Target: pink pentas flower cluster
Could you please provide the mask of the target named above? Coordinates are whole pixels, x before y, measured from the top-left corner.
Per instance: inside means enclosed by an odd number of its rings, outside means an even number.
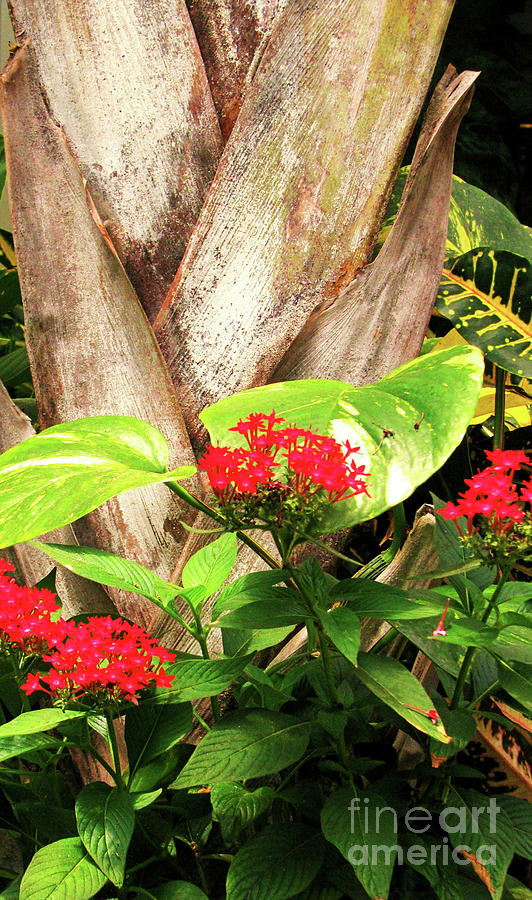
[[[255,495],[260,486],[287,489],[296,495],[308,497],[320,491],[325,492],[330,503],[368,493],[366,482],[368,476],[363,465],[357,465],[353,458],[361,448],[338,443],[334,438],[294,426],[275,428],[285,420],[272,413],[253,413],[230,429],[245,437],[249,449],[224,447],[209,445],[198,466],[206,472],[212,489],[222,504],[229,505],[237,495]]]
[[[20,651],[27,656],[40,657],[49,667],[47,673],[29,674],[21,687],[28,695],[37,690],[44,691],[64,703],[73,700],[89,699],[100,706],[123,701],[138,702],[138,692],[151,685],[170,688],[173,678],[162,667],[163,662],[174,661],[175,655],[158,645],[156,641],[139,626],[119,618],[92,616],[84,623],[66,622],[58,617],[59,611],[54,593],[46,590],[19,586],[6,574],[14,570],[11,565],[0,560],[0,649],[7,651]]]
[[[518,489],[514,482],[514,476],[521,466],[531,463],[525,452],[495,450],[485,453],[492,464],[464,482],[469,486],[459,497],[456,504],[449,502],[440,512],[446,520],[456,520],[461,517],[466,517],[468,534],[473,535],[478,529],[476,522],[478,516],[484,517],[495,534],[501,536],[511,531],[515,524],[521,523],[525,517],[524,502],[532,500],[532,481],[530,480]]]

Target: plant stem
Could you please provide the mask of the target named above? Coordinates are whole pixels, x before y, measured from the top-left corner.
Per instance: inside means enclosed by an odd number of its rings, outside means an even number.
[[[210,696],[210,700],[213,718],[215,722],[219,720],[221,715],[220,710],[219,700],[217,695]],[[196,636],[201,648],[202,654],[204,659],[210,659],[210,655],[205,636],[200,631]]]
[[[104,713],[107,723],[113,761],[115,772],[115,779],[118,787],[123,790],[127,790],[126,786],[122,777],[119,750],[112,714],[108,708],[104,708]]]
[[[327,690],[331,706],[339,706],[340,704],[333,675],[331,661],[330,653],[326,637],[318,624],[317,628],[320,651],[320,655],[322,660],[324,672],[326,680]]]
[[[181,486],[178,482],[168,481],[166,484],[172,491],[191,506],[202,512],[217,522],[226,527],[227,523],[226,519],[214,509],[204,502],[198,497]],[[238,530],[236,534],[238,538],[258,555],[271,569],[280,568],[279,564],[269,553],[266,549],[243,531]]]
[[[478,648],[474,647],[469,647],[465,655],[458,677],[450,706],[451,709],[456,709],[460,702],[465,684],[471,668],[475,654]],[[508,566],[502,571],[500,579],[496,586],[493,596],[487,605],[480,621],[484,624],[488,621],[491,612],[494,607],[501,592],[509,576],[512,566]]]
[[[208,898],[209,895],[209,888],[203,868],[200,862],[197,854],[195,854],[195,861],[202,889]]]
[[[504,449],[504,432],[505,410],[505,394],[506,372],[504,369],[495,366],[495,400],[494,421],[493,444],[493,449]]]
[[[486,696],[492,693],[499,685],[499,680],[496,680],[491,684],[483,691],[472,701],[468,704],[467,709],[474,709],[479,702]]]
[[[120,787],[121,785],[116,773],[112,766],[110,766],[101,754],[90,743],[87,747],[81,749],[87,749],[98,763],[112,776],[117,786]]]

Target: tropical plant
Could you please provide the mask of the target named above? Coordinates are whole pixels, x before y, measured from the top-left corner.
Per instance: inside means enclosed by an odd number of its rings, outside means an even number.
[[[486,260],[506,275],[496,321],[505,320],[494,363],[522,377],[529,359],[527,237],[503,216],[504,247],[482,220],[483,240],[466,233],[476,195],[455,199],[447,236],[454,142],[478,73],[447,70],[430,100],[404,190],[385,220],[386,240],[373,258],[398,168],[424,99],[453,3],[376,0],[254,3],[214,0],[94,3],[81,17],[78,4],[11,0],[16,45],[0,85],[16,254],[23,306],[26,352],[11,247],[5,248],[0,296],[4,341],[0,361],[17,405],[0,386],[1,541],[22,582],[32,585],[49,573],[52,556],[65,618],[106,612],[134,623],[177,652],[174,687],[114,692],[112,712],[84,706],[82,689],[64,697],[71,730],[61,709],[21,709],[15,682],[5,673],[6,748],[37,769],[31,803],[35,816],[50,772],[58,767],[53,799],[60,829],[35,831],[22,853],[27,864],[37,840],[44,844],[12,896],[108,897],[111,883],[126,898],[125,852],[133,834],[133,869],[148,869],[135,889],[142,897],[199,896],[219,889],[219,880],[201,867],[213,822],[208,798],[187,788],[217,781],[203,757],[231,729],[224,716],[193,753],[202,777],[160,795],[186,763],[191,747],[180,742],[192,723],[190,704],[233,685],[239,709],[253,738],[269,728],[267,767],[242,745],[211,796],[216,828],[213,865],[226,865],[228,848],[244,844],[227,883],[229,897],[337,896],[384,896],[391,888],[391,866],[354,873],[337,856],[322,869],[323,838],[307,820],[299,784],[267,779],[293,763],[310,780],[325,772],[328,811],[322,835],[343,854],[345,847],[330,821],[352,779],[367,788],[367,758],[358,771],[348,741],[366,736],[373,754],[386,727],[413,741],[470,741],[473,703],[491,686],[457,647],[468,642],[477,658],[495,642],[497,657],[509,660],[500,703],[516,695],[521,727],[527,686],[515,622],[499,622],[489,566],[473,573],[459,543],[450,562],[458,594],[404,595],[404,587],[425,550],[415,527],[403,548],[411,563],[401,570],[403,594],[373,595],[374,579],[402,544],[401,502],[445,461],[473,416],[481,370],[478,351],[467,348],[419,355],[435,299],[452,316],[441,271],[477,313],[494,292],[476,274]],[[368,493],[326,504],[288,544],[313,541],[394,507],[395,535],[391,550],[361,570],[364,602],[335,601],[334,577],[289,557],[285,534],[262,546],[273,517],[249,520],[213,507],[196,465],[207,439],[226,440],[230,422],[272,408],[289,422],[364,449],[372,476]],[[249,654],[273,647],[297,625],[296,645],[321,654],[277,679],[252,662]],[[401,633],[438,665],[441,689],[435,701],[401,663],[384,652]],[[511,855],[529,844],[504,843],[510,826],[504,819],[502,863],[482,878],[493,897],[520,891],[506,874]],[[67,749],[87,782],[111,776],[117,787],[88,783],[79,796],[76,832],[64,789]],[[455,778],[453,754],[430,788],[436,807],[463,783]],[[38,686],[56,696],[45,665],[30,673],[27,652],[18,657],[30,696]],[[273,884],[262,868],[250,887],[249,873],[268,852],[291,877]],[[432,867],[422,873],[439,897],[476,890],[459,879],[448,891]],[[127,792],[113,718],[126,712]],[[9,771],[6,792],[21,834],[28,822]],[[212,542],[213,518],[217,529],[238,526],[238,561],[232,535]],[[520,344],[507,353],[509,303]],[[175,838],[188,844],[186,864],[175,863]],[[490,346],[471,328],[465,335],[490,355]],[[103,804],[110,817],[109,833],[94,813]],[[419,889],[415,874],[397,882],[407,891]],[[157,848],[146,864],[142,834]],[[506,657],[499,647],[505,627],[511,636]],[[208,704],[194,713],[209,728]],[[273,808],[272,789],[289,791]],[[256,767],[244,772],[235,762],[243,757]],[[453,628],[438,625],[446,606]],[[162,856],[170,869],[152,878]],[[494,431],[504,429],[500,401]],[[358,614],[374,619],[359,631]],[[231,571],[233,582],[212,598]],[[89,769],[93,749],[101,769]],[[499,714],[483,707],[489,724]],[[400,696],[388,692],[396,677]]]

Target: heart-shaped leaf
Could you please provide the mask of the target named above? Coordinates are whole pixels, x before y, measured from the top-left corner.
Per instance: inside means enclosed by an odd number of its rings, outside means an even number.
[[[138,487],[189,477],[196,471],[192,466],[183,466],[168,473],[168,445],[163,435],[147,422],[129,416],[95,416],[51,427],[13,447],[0,456],[0,506],[2,513],[0,524],[0,548],[35,538],[44,533],[76,520],[119,493]]]
[[[228,429],[253,412],[274,410],[287,421],[332,436],[339,442],[349,441],[352,446],[360,446],[357,463],[364,463],[371,474],[369,486],[370,496],[361,496],[331,504],[319,524],[322,533],[349,526],[373,517],[403,500],[440,467],[460,441],[474,411],[483,376],[483,361],[480,353],[472,347],[460,347],[428,354],[405,364],[375,384],[356,388],[342,382],[320,379],[282,382],[248,390],[222,400],[204,410],[201,417],[209,432],[212,443],[244,447],[244,439]]]

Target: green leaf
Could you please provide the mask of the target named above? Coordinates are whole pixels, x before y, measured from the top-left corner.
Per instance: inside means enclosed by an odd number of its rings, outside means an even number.
[[[482,190],[453,175],[446,249],[446,256],[455,257],[481,246],[507,250],[532,260],[532,233],[500,202]],[[395,220],[410,167],[406,166],[400,170],[392,192],[382,229],[376,246],[381,247]]]
[[[336,607],[320,614],[320,620],[327,635],[338,650],[351,662],[356,666],[358,653],[360,645],[360,621],[357,615],[350,609],[346,607]]]
[[[324,805],[321,815],[322,831],[327,840],[331,842],[349,862],[369,897],[380,900],[388,897],[395,859],[397,852],[397,840],[395,814],[388,804],[378,796],[370,792],[358,791],[354,792],[352,788],[341,788],[330,795]]]
[[[271,599],[271,589],[290,575],[283,569],[248,573],[241,576],[225,586],[220,592],[213,607],[212,616],[218,616],[221,611],[235,608],[248,602],[263,599]]]
[[[532,810],[530,802],[510,795],[500,795],[496,799],[511,823],[515,841],[515,852],[526,859],[532,861]]]
[[[455,176],[453,177],[446,252],[448,256],[457,256],[480,246],[488,246],[494,249],[504,249],[520,255],[532,260],[532,235],[503,204],[487,193]]]
[[[40,709],[22,713],[14,719],[0,726],[0,740],[13,736],[36,734],[37,733],[44,732],[76,719],[86,718],[89,714],[84,711],[63,710],[56,708],[45,709]]]
[[[27,381],[31,381],[31,374],[27,352],[25,347],[19,347],[0,357],[0,379],[7,388],[10,388]]]
[[[150,888],[149,895],[157,900],[209,900],[206,894],[198,887],[191,883],[179,880],[170,881],[156,888]],[[138,900],[145,900],[147,894],[144,892],[137,895]]]
[[[519,626],[506,628],[502,631],[496,641],[491,645],[490,650],[495,654],[507,660],[515,661],[529,665],[532,665],[532,643],[530,640],[529,630],[524,630]]]
[[[214,695],[227,687],[239,677],[252,657],[248,655],[236,658],[208,660],[200,659],[188,659],[180,660],[165,666],[165,671],[175,677],[170,689],[160,689],[156,690],[156,696],[183,701],[193,700]]]
[[[363,683],[378,697],[419,730],[444,743],[449,743],[451,739],[447,734],[440,719],[437,725],[433,725],[428,715],[428,711],[434,708],[430,698],[414,675],[395,659],[364,652],[360,652],[358,658],[358,666],[354,671]],[[423,713],[411,708],[416,707]]]
[[[146,792],[131,792],[129,793],[134,810],[141,810],[152,804],[162,793],[162,788],[159,788],[152,791]]]
[[[78,832],[82,842],[93,859],[115,886],[122,887],[124,880],[127,850],[134,830],[135,814],[131,801],[127,792],[118,788],[113,788],[101,782],[93,782],[84,786],[77,798],[75,809]]]
[[[450,744],[445,745],[431,738],[429,748],[435,765],[434,756],[439,764],[455,755],[466,747],[472,739],[477,729],[477,723],[473,715],[465,709],[459,709],[451,710],[443,700],[437,695],[434,702],[446,730],[452,739]]]
[[[248,603],[222,616],[217,624],[222,628],[253,630],[258,629],[273,629],[285,626],[299,624],[309,617],[309,613],[302,604],[288,596],[283,589],[279,589],[278,598],[273,602],[264,600]]]
[[[6,269],[0,271],[0,314],[5,314],[10,312],[16,306],[21,304],[21,295],[17,269]]]
[[[228,533],[203,547],[190,558],[183,569],[182,582],[185,589],[201,585],[205,588],[206,596],[209,596],[220,589],[230,574],[236,561],[237,547],[236,534]]]
[[[445,672],[457,677],[467,648],[448,644],[443,646],[439,639],[432,638],[432,631],[436,624],[435,618],[413,621],[396,621],[394,626],[430,659]]]
[[[295,823],[289,825],[276,824],[267,826],[240,849],[232,861],[227,878],[227,900],[284,900],[297,894],[303,890],[310,884],[321,867],[325,850],[325,846],[322,837],[306,825]]]
[[[497,662],[498,678],[502,687],[524,707],[530,712],[532,712],[532,675],[529,665],[521,665],[517,663],[510,665],[500,658]]]
[[[239,833],[263,813],[270,808],[277,795],[273,789],[267,786],[260,787],[252,791],[248,790],[238,783],[220,783],[212,786],[211,799],[213,810],[213,818],[220,823],[223,840],[228,844],[232,844]]]
[[[503,900],[532,900],[532,891],[517,880],[511,876],[507,876],[504,888]]]
[[[223,634],[223,641],[225,653],[234,657],[276,646],[283,641],[290,634],[293,629],[293,625],[278,628],[264,629],[249,631],[238,629],[224,629]]]
[[[503,810],[491,813],[486,795],[453,787],[447,801],[445,812],[446,829],[449,834],[450,842],[456,847],[464,847],[462,855],[469,859],[477,875],[486,886],[494,900],[500,900],[508,867],[514,854],[515,838],[510,820]],[[496,806],[498,798],[492,798]]]
[[[139,766],[129,780],[128,787],[133,794],[150,794],[160,788],[166,787],[171,783],[183,766],[189,755],[189,746],[181,743],[174,744],[171,748],[144,765]]]
[[[94,863],[90,858],[80,839],[76,837],[64,839],[45,846],[35,854],[23,876],[20,889],[20,900],[90,900],[108,880],[106,876]]]
[[[136,562],[125,559],[109,552],[90,547],[47,543],[33,541],[32,544],[51,558],[76,574],[104,585],[115,587],[142,595],[170,613],[172,612],[172,600],[181,592],[181,588],[165,581],[150,570]]]
[[[278,383],[245,391],[222,400],[203,411],[200,416],[209,431],[212,442],[232,446],[244,446],[242,438],[229,430],[237,420],[259,410],[274,410],[288,421],[361,447],[356,462],[365,464],[371,473],[370,497],[360,496],[330,505],[320,524],[321,534],[349,526],[373,517],[403,500],[441,466],[461,439],[474,411],[483,376],[483,361],[478,351],[470,347],[461,347],[429,354],[409,362],[375,384],[357,388],[338,381],[315,379]]]
[[[480,348],[492,363],[514,374],[528,378],[532,377],[532,263],[522,257],[505,250],[493,250],[488,247],[480,247],[446,262],[437,295],[436,308],[448,318],[467,341]]]
[[[446,635],[433,638],[443,646],[454,644],[460,646],[493,647],[498,637],[498,629],[484,624],[478,620],[461,615],[453,610],[449,610],[445,621]],[[431,634],[438,623],[435,618],[427,634]]]
[[[172,786],[178,789],[197,785],[218,783],[257,777],[277,772],[298,760],[303,754],[307,746],[312,725],[308,722],[302,722],[291,716],[266,710],[250,709],[232,713],[223,718],[203,739]]]
[[[3,514],[0,530],[0,548],[29,540],[51,530],[74,521],[121,492],[146,485],[190,477],[196,469],[187,465],[168,473],[168,445],[162,434],[146,422],[128,416],[98,416],[78,420],[49,428],[13,447],[0,456],[0,504]]]
[[[20,874],[10,882],[4,889],[0,894],[0,900],[19,900],[20,892],[20,884],[22,876]]]
[[[125,716],[125,736],[128,754],[130,774],[141,764],[144,765],[170,748],[187,734],[192,728],[193,714],[191,703],[170,702],[166,703],[147,701],[138,706],[128,709]]]
[[[60,744],[62,740],[38,732],[33,734],[16,736],[12,735],[6,738],[0,739],[0,763],[19,755],[23,757],[28,753],[37,750],[48,749],[52,750]]]
[[[380,583],[368,579],[354,578],[339,582],[330,592],[330,600],[346,600],[350,609],[359,616],[366,616],[391,620],[395,619],[406,620],[420,619],[443,612],[447,598],[432,591],[403,590],[394,586]]]

